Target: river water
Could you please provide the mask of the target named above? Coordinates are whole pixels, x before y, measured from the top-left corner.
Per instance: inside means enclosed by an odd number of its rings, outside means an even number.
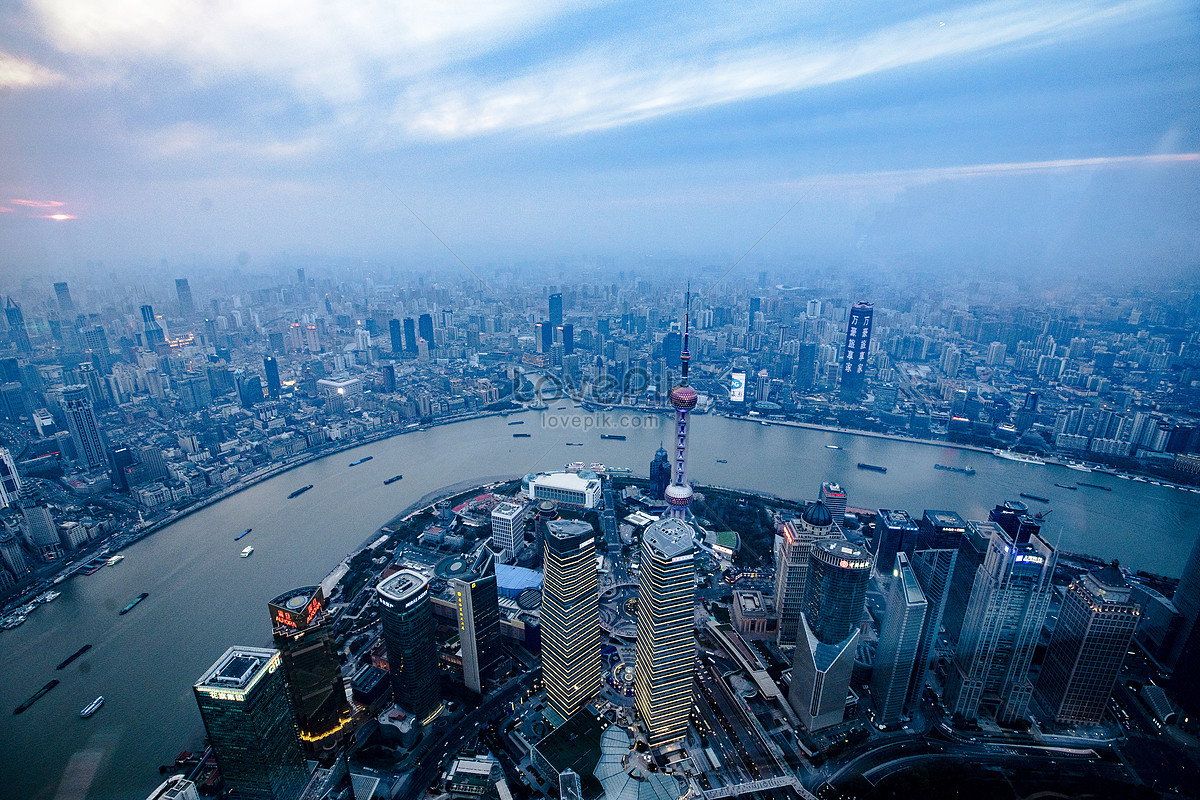
[[[156,768],[199,742],[204,732],[190,686],[230,644],[265,646],[271,641],[266,601],[285,590],[318,582],[350,551],[407,506],[440,487],[471,479],[555,469],[576,460],[628,467],[643,477],[660,442],[670,440],[671,424],[665,417],[611,415],[609,432],[627,435],[627,441],[600,440],[598,430],[572,426],[597,417],[553,406],[547,411],[461,422],[412,433],[330,456],[273,478],[188,517],[127,548],[123,563],[60,583],[61,598],[36,609],[23,626],[0,634],[0,797],[143,800],[160,780]],[[691,420],[691,482],[760,491],[790,498],[815,498],[822,480],[839,480],[853,508],[904,508],[918,519],[925,508],[952,510],[969,519],[984,519],[990,507],[1023,491],[1052,499],[1045,535],[1064,549],[1118,559],[1132,568],[1177,576],[1200,526],[1200,494],[1061,467],[1028,465],[974,452],[838,433],[784,427],[704,415]],[[11,710],[53,677],[62,683],[20,717]],[[53,667],[86,642],[95,647],[60,673]],[[92,719],[79,719],[78,711],[101,693],[107,702]],[[1112,487],[1112,491],[1055,488],[1079,480]],[[934,469],[935,463],[976,468],[975,477]],[[150,597],[124,617],[116,613],[142,591]],[[855,469],[860,461],[888,467],[886,474]],[[310,482],[315,488],[289,501],[289,492]],[[348,463],[367,454],[374,460],[349,469]],[[405,478],[387,487],[382,480],[398,472]],[[238,557],[245,545],[255,546],[251,558]],[[237,543],[232,539],[250,526],[254,532]]]

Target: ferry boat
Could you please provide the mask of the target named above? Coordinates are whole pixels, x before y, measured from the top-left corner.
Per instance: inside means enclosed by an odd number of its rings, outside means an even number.
[[[971,476],[975,475],[976,473],[975,469],[970,467],[958,467],[939,464],[935,464],[933,468],[940,470],[949,471]]]
[[[728,463],[726,459],[717,459],[716,462],[719,463],[723,464]]]
[[[506,423],[510,426],[521,425],[525,424],[523,419],[518,421],[507,422],[509,423]]]
[[[1039,502],[1046,503],[1050,503],[1048,498],[1024,492],[1020,492],[1021,497],[1034,500]]]
[[[141,602],[148,597],[149,593],[144,592],[140,594],[130,603],[119,612],[119,615],[124,615],[129,612]]]
[[[583,443],[572,442],[568,442],[567,441],[566,446],[583,446]]]
[[[17,613],[9,616],[0,621],[0,629],[9,630],[14,629],[24,623],[27,618],[26,614]]]
[[[244,558],[248,557],[252,554],[254,550],[253,546],[248,546],[242,550],[240,554],[240,557]]]
[[[627,439],[626,435],[618,434],[601,434],[600,437],[601,439],[610,440],[616,440],[623,441]]]
[[[104,702],[104,696],[99,696],[85,707],[85,708],[80,711],[80,718],[88,718],[97,712]]]
[[[313,485],[310,484],[302,487],[294,491],[288,495],[288,499],[292,499],[299,496],[305,492],[313,488]]]
[[[996,448],[991,452],[996,456],[1007,460],[1036,465],[1044,465],[1046,462],[1042,459],[1035,456],[1022,454]]]
[[[525,433],[512,433],[513,438],[531,438],[531,434]]]
[[[860,462],[856,465],[858,469],[874,471],[882,473],[886,473],[888,468],[884,467]]]
[[[40,599],[44,603],[48,603],[53,601],[61,596],[61,592],[57,591],[50,591],[42,595]]]
[[[234,541],[239,541],[251,532],[253,528],[249,528],[234,538]]]
[[[114,566],[124,560],[125,556],[122,554],[118,554],[109,558],[106,562],[108,566]]]
[[[1056,483],[1055,482],[1054,486],[1068,490],[1077,491],[1079,487],[1075,486]]]
[[[384,485],[389,485],[397,481],[401,480],[403,476],[398,474],[389,478],[384,481]]]
[[[824,448],[838,450],[843,449],[839,446],[834,444],[826,444]]]
[[[352,462],[348,465],[351,467],[357,466],[370,460],[372,460],[373,456],[368,455]]]
[[[1071,461],[1067,461],[1066,466],[1070,469],[1085,472],[1091,472],[1092,468],[1080,462]]]

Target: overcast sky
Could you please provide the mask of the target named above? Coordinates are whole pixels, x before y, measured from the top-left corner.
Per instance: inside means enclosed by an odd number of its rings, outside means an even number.
[[[1200,247],[1200,4],[1175,0],[946,2],[518,2],[456,3],[355,0],[0,0],[0,269],[70,272],[90,260],[188,265],[232,263],[242,251],[261,264],[284,252],[421,262],[442,248],[408,208],[469,263],[682,254],[710,264],[737,259],[781,218],[746,263],[807,267],[832,263],[1026,271],[1095,269],[1113,274],[1195,274]]]

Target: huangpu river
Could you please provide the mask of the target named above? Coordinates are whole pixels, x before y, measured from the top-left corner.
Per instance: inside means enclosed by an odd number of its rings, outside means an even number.
[[[644,477],[655,449],[672,438],[670,418],[607,411],[609,429],[584,428],[593,416],[560,402],[545,411],[465,421],[399,436],[310,462],[184,518],[124,550],[125,560],[89,576],[76,576],[60,584],[61,598],[37,608],[22,627],[0,633],[0,797],[141,800],[161,781],[157,766],[172,763],[179,750],[198,746],[204,731],[191,688],[202,672],[230,645],[269,645],[268,600],[286,590],[320,581],[340,560],[406,507],[441,487],[470,480],[561,468],[571,460],[625,467]],[[1200,527],[1200,494],[1110,476],[1003,460],[985,453],[696,414],[692,417],[689,474],[692,482],[770,493],[791,499],[815,499],[822,480],[840,481],[852,507],[905,509],[918,519],[925,509],[953,510],[968,519],[985,519],[988,509],[1023,492],[1050,498],[1050,504],[1030,503],[1034,511],[1053,509],[1042,531],[1059,548],[1117,559],[1131,568],[1177,576]],[[53,677],[62,683],[21,716],[11,711]],[[81,720],[78,711],[99,694],[107,700],[96,716]],[[61,672],[57,664],[87,642],[94,648]],[[1080,480],[1111,487],[1112,491],[1057,488]],[[975,476],[934,469],[934,463],[975,468]],[[150,596],[126,616],[117,612],[143,591]],[[886,474],[856,469],[858,461],[887,467]],[[315,488],[290,501],[287,494],[306,483]],[[626,440],[601,440],[600,432],[625,434]],[[351,469],[347,464],[368,454],[374,459]],[[399,472],[404,479],[385,487],[383,480]],[[251,558],[238,557],[246,544],[255,547]],[[248,527],[254,531],[238,543],[233,538]]]

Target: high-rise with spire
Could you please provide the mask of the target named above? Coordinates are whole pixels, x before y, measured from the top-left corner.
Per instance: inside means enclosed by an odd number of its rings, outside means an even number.
[[[685,323],[681,356],[681,377],[680,384],[674,387],[670,393],[670,403],[676,410],[675,433],[675,474],[671,484],[666,488],[665,497],[670,507],[669,516],[681,520],[686,520],[693,497],[693,491],[687,479],[687,441],[689,412],[697,405],[698,395],[695,389],[688,385],[688,370],[690,355],[688,347],[690,323],[690,287],[686,296]]]

